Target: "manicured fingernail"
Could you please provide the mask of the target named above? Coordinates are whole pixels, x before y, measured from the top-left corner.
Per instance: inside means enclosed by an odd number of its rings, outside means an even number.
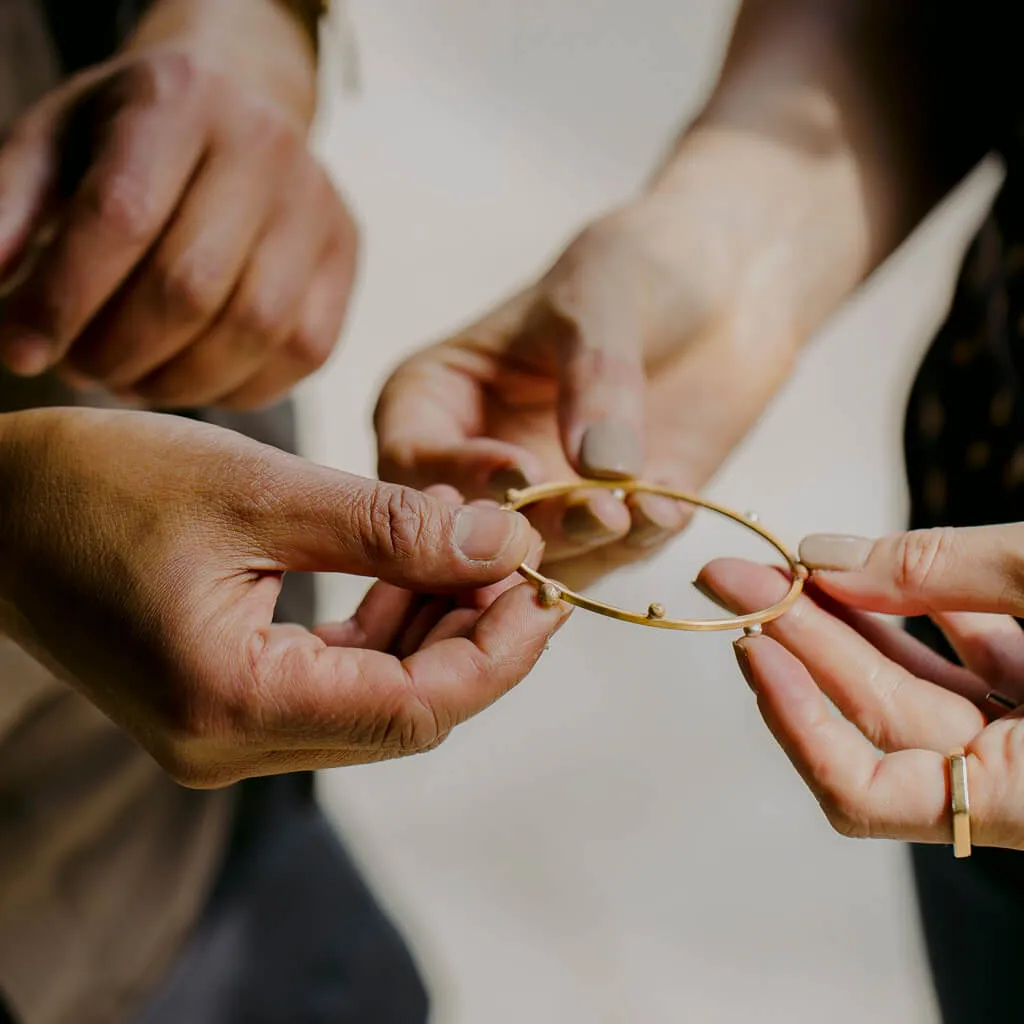
[[[569,540],[581,544],[588,544],[610,539],[616,536],[615,529],[601,519],[590,504],[586,502],[569,506],[563,515],[562,524],[563,531]]]
[[[732,611],[716,593],[701,579],[698,578],[692,581],[693,587],[701,594],[713,603],[718,607],[726,611]]]
[[[754,680],[754,676],[748,650],[745,644],[750,641],[738,640],[733,642],[733,647],[737,662],[742,675],[749,688],[756,694],[757,690]]]
[[[507,493],[510,489],[521,490],[529,486],[529,482],[521,470],[516,467],[503,467],[494,471],[488,479],[486,486],[488,492],[495,500],[504,501]]]
[[[46,370],[50,363],[51,347],[47,339],[39,335],[3,332],[8,336],[0,339],[0,353],[5,364],[12,373],[27,377],[36,376]]]
[[[580,466],[585,475],[596,478],[629,478],[639,476],[643,468],[641,444],[634,430],[624,422],[608,419],[599,422],[589,427],[583,436],[580,453]]]
[[[807,568],[830,571],[854,571],[864,567],[873,545],[871,540],[857,536],[845,535],[818,534],[806,537],[800,544],[799,555],[801,561]]]
[[[466,558],[472,561],[493,561],[500,557],[520,534],[530,528],[526,520],[518,514],[491,508],[466,507],[458,510],[455,531],[456,543]]]

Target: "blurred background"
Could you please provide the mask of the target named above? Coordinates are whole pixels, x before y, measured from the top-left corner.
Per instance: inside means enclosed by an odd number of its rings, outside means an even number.
[[[733,661],[728,635],[685,635],[642,630],[577,613],[526,683],[427,757],[322,775],[321,794],[361,864],[410,938],[433,988],[437,1024],[580,1022],[930,1022],[937,1019],[924,969],[903,850],[894,845],[837,838],[764,728]],[[362,82],[358,95],[344,95],[330,40],[319,145],[365,230],[362,275],[342,354],[301,393],[306,451],[319,461],[365,474],[374,473],[370,412],[378,384],[404,353],[464,323],[539,271],[586,221],[630,196],[701,102],[716,74],[736,5],[721,0],[351,0],[349,14],[358,42]],[[792,383],[710,487],[711,496],[741,509],[755,509],[768,527],[792,544],[811,529],[874,534],[902,526],[905,505],[901,459],[902,413],[909,382],[948,296],[959,255],[997,181],[998,170],[985,164],[815,341]],[[700,528],[644,567],[618,573],[599,587],[599,597],[640,608],[657,599],[684,615],[700,607],[688,581],[714,555],[741,553],[738,535]],[[360,580],[323,580],[328,613],[347,616],[364,588]]]

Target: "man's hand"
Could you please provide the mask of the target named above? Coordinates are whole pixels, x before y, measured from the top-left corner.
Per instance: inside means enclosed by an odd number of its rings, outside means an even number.
[[[162,408],[211,404],[248,408],[269,402],[328,359],[340,330],[355,269],[357,231],[328,177],[308,150],[306,136],[316,78],[312,51],[291,16],[267,0],[221,0],[198,5],[192,0],[163,0],[128,48],[109,64],[88,70],[45,98],[14,126],[0,152],[0,280],[8,280],[0,330],[0,359],[13,371],[31,376],[57,364],[126,398]]]
[[[325,469],[215,427],[148,413],[50,410],[0,416],[0,627],[135,736],[173,777],[192,787],[213,787],[251,776],[364,762],[431,749],[460,723],[498,699],[530,670],[570,608],[541,608],[534,588],[509,577],[523,560],[539,562],[540,540],[521,516],[488,507],[459,506],[453,490],[430,496]],[[271,621],[285,571],[328,571],[380,577],[351,621],[307,629]]]

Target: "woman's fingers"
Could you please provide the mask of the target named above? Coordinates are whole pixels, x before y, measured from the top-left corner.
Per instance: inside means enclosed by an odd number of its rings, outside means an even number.
[[[841,834],[852,837],[896,838],[922,842],[938,842],[949,834],[948,807],[943,754],[924,750],[906,750],[881,756],[851,722],[833,715],[814,678],[800,660],[770,637],[740,639],[735,645],[742,672],[757,696],[759,707],[768,727],[822,807],[832,826]]]
[[[886,656],[864,637],[816,604],[810,597],[804,595],[786,615],[765,626],[765,631],[802,662],[813,681],[876,748],[888,751],[917,747],[941,751],[964,745],[984,727],[986,721],[976,705],[916,676]],[[787,582],[777,570],[736,560],[723,560],[711,563],[700,575],[700,583],[738,614],[771,606],[785,594]]]
[[[845,602],[872,611],[913,616],[942,611],[970,611],[1020,615],[1024,610],[1024,523],[970,528],[945,528],[904,533],[874,541],[851,537],[816,535],[805,538],[800,547],[800,559],[815,572],[815,580],[824,591]]]
[[[768,637],[742,639],[735,644],[741,668],[757,697],[765,722],[820,803],[832,826],[843,835],[931,843],[952,843],[952,830],[948,751],[909,749],[879,756],[851,724],[831,714],[826,701],[804,664]],[[1014,716],[990,725],[966,746],[972,844],[1024,849],[1024,719]]]
[[[950,661],[911,635],[904,629],[894,626],[878,617],[843,604],[823,592],[810,580],[805,586],[805,592],[824,610],[848,625],[886,657],[895,662],[917,677],[967,699],[985,711],[991,711],[986,699],[992,686],[970,669]]]
[[[932,616],[960,659],[970,670],[987,683],[986,695],[994,691],[997,705],[1002,704],[1004,710],[1011,710],[1010,705],[1019,703],[1024,696],[1024,632],[1013,617],[973,612],[940,612]]]
[[[741,667],[756,695],[766,723],[820,803],[832,826],[843,835],[932,843],[952,843],[948,752],[909,749],[880,756],[850,723],[832,715],[813,678],[800,661],[769,637],[741,639],[736,645]],[[1024,848],[1024,722],[1016,718],[992,724],[966,748],[972,839],[974,845]]]

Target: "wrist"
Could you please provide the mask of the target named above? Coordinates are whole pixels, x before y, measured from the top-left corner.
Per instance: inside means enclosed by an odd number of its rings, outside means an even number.
[[[760,307],[772,322],[787,322],[786,341],[798,348],[847,297],[878,262],[871,222],[874,215],[856,159],[841,145],[825,148],[795,146],[766,133],[703,120],[690,131],[653,183],[646,201],[659,205],[675,219],[683,222],[700,253],[691,262],[700,268],[704,294],[711,298],[714,314],[727,315],[731,309]]]
[[[313,15],[316,0],[156,0],[122,50],[126,55],[164,48],[183,49],[203,64],[216,68],[240,88],[256,93],[283,110],[291,118],[308,127],[315,116],[318,78]]]

